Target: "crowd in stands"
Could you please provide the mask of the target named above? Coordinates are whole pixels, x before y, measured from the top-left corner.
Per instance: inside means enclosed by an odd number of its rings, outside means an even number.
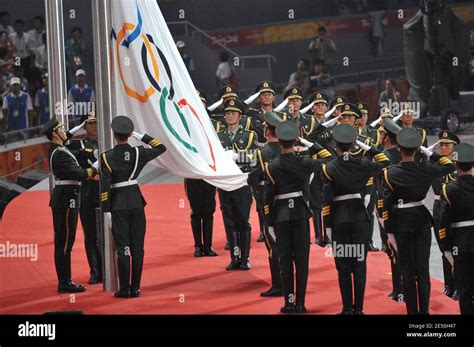
[[[36,16],[32,20],[16,19],[12,27],[10,14],[5,11],[0,11],[0,104],[1,108],[0,117],[0,144],[26,139],[39,135],[38,127],[47,122],[51,115],[49,103],[48,84],[48,67],[47,40],[44,17]],[[87,84],[86,77],[87,66],[85,66],[86,48],[80,28],[74,28],[65,43],[66,67],[68,94],[67,104],[73,103],[71,107],[65,106],[69,111],[69,124],[75,124],[80,117],[92,109],[95,101],[93,88]]]

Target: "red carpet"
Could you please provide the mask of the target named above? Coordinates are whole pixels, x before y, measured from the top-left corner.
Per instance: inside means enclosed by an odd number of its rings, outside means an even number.
[[[252,271],[224,272],[229,260],[228,252],[223,250],[225,237],[220,209],[215,212],[214,247],[220,256],[213,258],[194,258],[192,236],[189,223],[189,207],[182,184],[172,185],[144,186],[142,190],[147,200],[147,232],[145,248],[145,264],[142,285],[142,298],[123,300],[113,298],[112,293],[103,292],[101,285],[87,286],[87,291],[76,296],[60,295],[56,292],[56,278],[53,261],[52,222],[51,212],[48,206],[48,192],[26,192],[12,202],[7,209],[0,225],[0,243],[37,243],[39,248],[39,258],[35,263],[27,258],[2,258],[0,264],[0,314],[38,314],[46,311],[67,310],[81,310],[91,314],[198,314],[276,314],[282,305],[282,298],[259,298],[259,292],[268,289],[269,277],[267,256],[264,244],[256,242],[258,223],[256,212],[252,210],[253,240],[251,254]],[[337,283],[337,277],[333,259],[325,256],[323,249],[312,244],[311,249],[307,304],[310,314],[334,314],[341,310],[341,300]],[[384,253],[369,253],[365,313],[370,314],[405,314],[405,306],[386,298],[391,289],[390,264]],[[72,260],[74,281],[87,284],[88,268],[84,250],[82,230],[79,225]],[[442,283],[432,278],[431,314],[455,314],[459,312],[457,303],[442,295]]]

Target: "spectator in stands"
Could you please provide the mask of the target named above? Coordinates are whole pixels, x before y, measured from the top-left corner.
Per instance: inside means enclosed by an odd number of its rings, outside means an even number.
[[[10,131],[26,129],[30,126],[34,125],[33,117],[34,117],[31,99],[29,95],[21,90],[21,79],[14,77],[10,79],[11,92],[3,98],[2,113],[2,118],[4,121],[1,128],[4,129],[8,132]],[[6,130],[5,127],[5,122],[6,124]]]
[[[78,27],[72,29],[71,38],[66,41],[65,48],[66,61],[67,79],[68,87],[74,82],[75,72],[79,69],[83,69],[85,61],[86,53],[85,43],[82,39],[82,29]]]
[[[42,37],[42,43],[37,49],[35,52],[35,58],[34,65],[36,70],[42,75],[47,72],[48,66],[48,61],[46,43],[46,33],[43,32]]]
[[[7,54],[9,58],[13,60],[14,55],[13,54],[13,46],[10,41],[9,38],[9,34],[5,31],[1,31],[0,29],[0,47],[5,47],[7,50]]]
[[[74,106],[73,114],[71,115],[70,124],[77,124],[79,121],[82,115],[86,115],[90,112],[94,110],[95,96],[93,88],[86,83],[86,72],[82,69],[78,69],[75,74],[76,80],[76,84],[72,87],[70,89],[68,93],[68,103]]]
[[[284,90],[285,91],[294,88],[300,88],[305,94],[309,88],[309,61],[303,58],[299,58],[297,65],[297,71],[292,73],[289,78],[288,84]]]
[[[371,30],[370,35],[372,45],[372,49],[373,55],[378,56],[383,54],[384,25],[387,25],[387,21],[386,12],[383,10],[379,10],[377,11],[373,11],[369,12],[369,21]]]
[[[327,37],[327,31],[324,26],[320,26],[317,30],[317,35],[315,39],[311,41],[307,49],[311,56],[311,61],[313,65],[319,60],[322,60],[324,64],[325,64],[329,72],[331,65],[335,63],[336,55],[337,51],[336,47],[335,42]]]
[[[184,62],[187,69],[191,76],[195,69],[194,66],[194,62],[192,58],[186,51],[186,46],[185,42],[180,40],[176,42],[176,45],[181,56]]]
[[[393,79],[387,79],[385,85],[385,90],[380,93],[378,102],[380,110],[381,109],[387,106],[390,110],[392,106],[392,103],[402,101],[401,99],[401,95],[396,86],[396,81]]]
[[[229,54],[226,52],[222,52],[219,57],[220,62],[217,69],[216,73],[216,77],[217,87],[220,88],[229,85],[237,86],[237,81],[236,74],[233,68],[229,62]]]
[[[8,35],[13,33],[14,31],[14,29],[9,25],[10,21],[10,15],[7,11],[4,11],[0,12],[0,31],[5,31]]]
[[[326,69],[324,62],[322,60],[318,60],[314,65],[314,69],[312,73],[309,78],[309,82],[310,86],[309,89],[309,93],[313,93],[318,90],[322,91],[324,93],[331,98],[334,93],[333,88],[334,83]]]
[[[24,32],[25,24],[23,20],[19,19],[15,21],[15,31],[9,35],[9,39],[13,46],[15,57],[20,57],[20,63],[18,66],[15,62],[14,67],[15,70],[22,69],[26,78],[29,79],[30,71],[33,64],[32,55],[33,55],[32,48],[32,39],[29,34]]]
[[[44,18],[40,16],[36,16],[33,20],[33,29],[32,29],[27,32],[31,37],[31,48],[33,52],[37,52],[36,51],[43,43],[42,35],[45,33],[44,26]]]
[[[13,59],[9,58],[8,51],[6,47],[0,45],[0,94],[4,93],[3,92],[7,87],[7,83],[11,76],[12,69],[13,63]]]
[[[42,77],[43,88],[37,91],[34,104],[35,108],[35,112],[39,120],[39,124],[42,125],[48,122],[50,118],[49,100],[48,85],[48,75],[46,72]]]

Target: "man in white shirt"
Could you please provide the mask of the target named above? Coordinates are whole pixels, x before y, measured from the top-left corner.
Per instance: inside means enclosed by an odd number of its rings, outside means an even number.
[[[8,35],[14,32],[13,28],[9,25],[10,17],[9,13],[5,11],[1,12],[0,13],[0,32],[5,31]]]
[[[219,64],[216,72],[217,84],[218,87],[222,87],[231,84],[230,78],[232,74],[232,69],[229,62],[229,57],[228,53],[224,52],[222,52],[219,58],[220,62]]]
[[[36,49],[35,54],[35,59],[34,64],[35,68],[39,70],[42,74],[46,72],[48,68],[47,52],[46,45],[46,34],[47,33],[43,32],[42,37],[42,45],[41,45]]]
[[[33,20],[33,29],[32,29],[27,32],[31,37],[31,42],[30,47],[33,52],[37,52],[36,51],[43,43],[42,38],[42,34],[45,33],[44,26],[44,18],[40,16],[36,16]]]
[[[14,47],[14,55],[22,60],[22,66],[23,64],[23,60],[31,58],[32,51],[31,48],[31,36],[27,33],[24,32],[25,22],[20,19],[15,22],[15,32],[9,35],[9,38]]]

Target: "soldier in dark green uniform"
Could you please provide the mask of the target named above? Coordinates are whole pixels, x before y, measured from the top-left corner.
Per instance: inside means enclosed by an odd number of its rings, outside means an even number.
[[[191,225],[195,247],[194,254],[195,257],[210,256],[218,256],[212,247],[213,223],[213,215],[215,211],[216,203],[215,197],[216,193],[216,188],[207,182],[201,179],[192,179],[186,178],[184,181],[186,195],[190,203],[191,211]],[[223,127],[220,122],[211,118],[216,133],[219,133]],[[206,107],[207,97],[203,90],[197,90],[204,107]]]
[[[361,117],[357,119],[356,124],[360,135],[366,139],[370,139],[370,144],[374,147],[380,149],[380,134],[378,130],[371,127],[367,126],[368,114],[368,107],[366,103],[362,102],[357,102],[355,105],[358,107],[361,113]],[[375,221],[374,218],[374,211],[377,198],[377,194],[376,189],[373,178],[370,178],[366,186],[365,197],[368,213],[369,211],[370,223],[370,232],[369,251],[379,251],[379,249],[374,245],[373,240],[373,233]]]
[[[280,154],[280,148],[278,143],[278,139],[276,135],[276,126],[283,121],[278,115],[271,111],[264,114],[265,119],[264,130],[267,141],[264,146],[256,151],[256,159],[258,162],[249,175],[248,180],[248,184],[263,191],[257,195],[261,200],[259,203],[263,206],[263,211],[268,211],[271,206],[265,204],[265,191],[268,191],[271,183],[265,175],[265,165],[270,162]],[[269,222],[264,213],[263,219],[264,223],[264,235],[265,245],[269,254],[269,262],[271,277],[271,285],[270,289],[259,294],[263,297],[269,297],[282,296],[280,268],[279,263],[279,253],[276,244],[275,232],[269,233]]]
[[[330,156],[329,152],[317,144],[311,144],[311,151],[315,156],[315,160],[308,156],[298,156],[293,152],[293,148],[299,136],[299,131],[296,123],[292,121],[284,121],[277,126],[276,132],[279,142],[281,153],[278,157],[265,165],[266,174],[271,183],[270,190],[266,196],[267,206],[266,213],[269,217],[269,234],[274,230],[278,250],[280,254],[280,269],[285,305],[281,309],[281,313],[306,313],[305,300],[308,272],[310,237],[308,220],[311,216],[311,211],[303,195],[303,191],[311,174],[319,169],[321,163],[317,158]],[[295,301],[295,288],[294,277],[296,277],[296,297]],[[294,265],[296,269],[296,276],[294,274]]]
[[[137,178],[146,164],[166,151],[166,147],[157,140],[146,134],[140,134],[134,131],[134,126],[132,120],[124,115],[113,118],[111,126],[117,145],[113,148],[101,154],[101,196],[102,206],[107,223],[112,221],[112,232],[117,250],[119,280],[120,290],[114,294],[118,298],[134,298],[140,296],[140,286],[144,256],[144,242],[146,227],[145,207],[146,203],[142,195],[137,182]],[[129,145],[128,140],[130,136],[151,146],[151,148],[145,148],[141,146],[133,147]]]
[[[269,81],[261,81],[256,88],[256,93],[260,93],[259,95],[260,109],[248,108],[247,114],[251,119],[252,125],[250,129],[255,131],[257,135],[257,142],[259,147],[261,147],[265,144],[267,140],[264,133],[264,125],[265,121],[264,114],[269,111],[272,111],[274,107],[275,97],[276,92],[275,85]],[[261,188],[253,191],[256,202],[256,208],[258,213],[260,233],[257,242],[265,242],[264,233],[264,216],[263,205],[259,202],[263,201]],[[278,116],[284,120],[288,117],[285,113],[275,112]]]
[[[99,192],[99,180],[85,180],[81,186],[81,199],[80,216],[82,227],[84,231],[84,239],[86,254],[90,270],[90,277],[88,283],[92,285],[102,282],[102,266],[101,255],[98,248],[98,234],[96,226],[96,220],[95,209],[100,207]],[[85,138],[72,141],[67,147],[72,150],[89,149],[97,152],[98,148],[97,135],[97,119],[94,111],[87,115],[81,116],[81,123],[87,134]],[[92,159],[78,158],[79,163],[84,170],[89,167],[97,160],[94,156]],[[68,132],[68,138],[72,137],[72,133]]]
[[[445,256],[454,267],[454,277],[457,288],[459,292],[459,304],[461,314],[474,314],[474,303],[471,296],[474,292],[474,179],[472,170],[474,163],[474,147],[468,144],[460,143],[454,149],[454,153],[453,158],[456,164],[457,178],[442,186],[442,198],[444,202],[442,215],[439,230],[439,236],[441,247],[444,251]]]
[[[58,292],[63,293],[73,293],[84,292],[85,288],[79,284],[75,284],[71,279],[71,252],[74,244],[79,210],[80,206],[80,186],[82,181],[95,178],[98,170],[92,166],[85,169],[80,166],[77,158],[93,158],[92,151],[78,150],[72,152],[63,145],[67,140],[67,135],[62,123],[54,117],[45,124],[43,128],[43,133],[50,140],[49,159],[50,167],[55,179],[55,185],[51,195],[50,204],[53,216],[54,236],[54,254],[55,264],[58,280]]]
[[[220,89],[218,95],[219,100],[223,100],[222,101],[223,106],[227,101],[232,100],[239,100],[239,90],[235,86],[231,85],[227,85]],[[253,130],[253,126],[251,117],[247,116],[245,113],[245,106],[244,108],[244,113],[241,117],[239,122],[243,129],[247,131]],[[211,112],[214,113],[211,118],[217,120],[225,126],[224,108],[221,107],[215,111],[217,112]]]
[[[422,139],[422,146],[427,147],[427,133],[425,129],[420,128],[413,125],[415,115],[415,111],[409,107],[405,107],[403,110],[403,114],[400,120],[400,125],[403,129],[406,128],[412,128],[419,132],[420,135]]]
[[[393,245],[395,243],[393,239],[389,242],[384,226],[385,221],[388,220],[388,212],[384,210],[383,179],[383,173],[382,173],[376,177],[377,195],[377,207],[376,211],[378,216],[380,232],[383,246],[382,249],[388,256],[391,264],[392,292],[387,296],[395,301],[403,301],[403,293],[401,283],[401,277],[399,260],[397,252]],[[396,165],[402,160],[397,145],[397,135],[401,128],[390,118],[385,118],[383,127],[381,127],[382,132],[381,143],[384,148],[383,153],[387,156],[391,163],[391,165]]]
[[[218,190],[222,214],[227,237],[230,247],[231,262],[225,270],[250,270],[249,258],[251,237],[251,226],[249,222],[250,210],[252,202],[252,192],[250,186],[244,186],[236,190],[230,191]],[[238,100],[230,100],[224,103],[224,115],[227,126],[227,130],[218,134],[221,143],[224,148],[234,152],[234,157],[238,166],[244,173],[249,172],[254,159],[254,151],[258,148],[257,141],[257,136],[255,132],[244,130],[240,124],[240,118],[244,111],[244,105]]]
[[[454,300],[458,300],[459,294],[456,289],[452,272],[452,267],[451,265],[444,255],[442,250],[438,231],[442,209],[442,205],[446,203],[441,200],[441,192],[442,184],[446,184],[455,178],[455,173],[451,173],[437,180],[435,180],[432,186],[435,197],[433,205],[433,217],[435,224],[434,226],[435,236],[442,253],[442,258],[444,281],[445,288],[444,295],[450,297]],[[438,135],[439,141],[438,141],[440,150],[439,151],[441,155],[446,157],[451,160],[456,145],[460,143],[459,137],[453,133],[448,131],[441,131]]]
[[[363,314],[363,308],[366,280],[366,267],[367,247],[369,236],[369,217],[362,194],[369,178],[374,176],[390,163],[387,157],[378,150],[363,143],[357,142],[361,149],[367,152],[369,156],[357,157],[353,156],[349,152],[356,142],[358,135],[355,127],[345,124],[334,127],[333,136],[336,143],[337,159],[321,166],[326,184],[323,191],[323,209],[324,225],[331,236],[333,253],[334,253],[343,305],[342,314]],[[342,111],[357,113],[358,109],[355,105],[351,105],[348,110]]]
[[[405,128],[398,133],[397,140],[402,160],[398,165],[392,166],[384,171],[384,183],[385,195],[384,208],[387,212],[387,219],[384,224],[388,237],[394,240],[394,246],[398,252],[402,277],[402,285],[408,314],[429,314],[430,288],[429,261],[431,242],[431,229],[433,222],[431,215],[423,202],[430,187],[434,180],[454,171],[454,166],[450,160],[430,151],[424,147],[420,147],[423,153],[430,161],[415,162],[415,154],[422,144],[422,137],[416,129]]]
[[[330,241],[325,232],[325,228],[323,227],[322,208],[322,196],[323,180],[320,174],[315,174],[310,182],[309,191],[309,201],[311,209],[313,213],[313,225],[315,233],[315,243],[322,247],[330,245]],[[323,143],[322,134],[324,135],[325,127],[321,124],[325,122],[325,113],[328,111],[329,101],[328,97],[324,94],[319,92],[315,92],[309,101],[310,103],[314,102],[312,109],[316,123],[315,127],[311,124],[308,130],[306,127],[301,129],[301,136],[309,141],[314,142]]]

